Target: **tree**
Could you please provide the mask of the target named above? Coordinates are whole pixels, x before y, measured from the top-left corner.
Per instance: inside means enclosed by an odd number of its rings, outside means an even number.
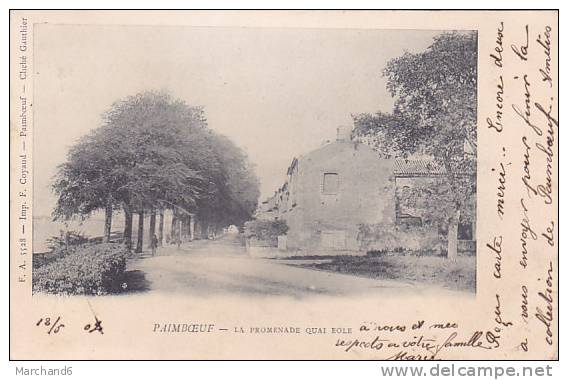
[[[138,213],[138,235],[136,251],[142,252],[145,212],[150,212],[150,234],[155,233],[156,209],[160,212],[159,234],[163,237],[163,211],[168,208],[174,212],[174,222],[178,223],[182,219],[180,214],[198,213],[220,225],[227,225],[236,220],[245,220],[253,214],[259,194],[258,181],[245,154],[228,139],[209,130],[202,108],[189,106],[182,101],[172,99],[168,94],[157,92],[146,92],[115,102],[103,116],[103,125],[81,139],[69,152],[66,163],[60,166],[53,187],[58,196],[58,202],[53,214],[57,218],[67,219],[75,215],[86,217],[96,210],[105,209],[107,213],[108,229],[105,225],[105,235],[109,234],[113,209],[122,208],[125,215],[124,237],[128,248],[132,248],[132,226],[133,214]]]
[[[142,252],[144,211],[159,208],[194,205],[201,189],[204,178],[199,172],[200,155],[201,151],[199,138],[194,137],[204,133],[206,125],[202,109],[198,107],[192,107],[179,100],[174,100],[166,93],[146,92],[116,102],[104,116],[105,123],[100,132],[105,138],[104,144],[113,151],[113,163],[109,176],[119,184],[115,189],[124,206],[126,212],[137,212],[139,224],[136,251]],[[150,226],[155,229],[155,217],[154,219]],[[126,228],[131,230],[131,225]]]
[[[412,132],[412,128],[402,128],[400,127],[409,123],[400,112],[386,113],[380,111],[374,114],[365,113],[356,115],[352,115],[354,122],[354,133],[353,140],[373,147],[378,153],[380,157],[386,158],[405,157],[417,150],[417,141],[407,136]],[[399,133],[392,133],[395,131]]]
[[[91,136],[87,136],[69,150],[67,162],[59,166],[52,187],[58,198],[53,214],[55,220],[62,219],[67,220],[77,215],[84,219],[98,209],[105,208],[105,218],[104,235],[107,242],[110,238],[113,206],[115,201],[112,190],[105,181],[103,173],[107,170],[107,163],[105,163],[105,157],[97,147],[96,140]]]
[[[454,260],[457,255],[457,227],[460,220],[472,219],[476,207],[470,207],[476,191],[475,171],[476,163],[475,153],[469,154],[464,149],[464,145],[476,150],[477,74],[477,35],[473,32],[452,32],[442,34],[434,38],[433,44],[424,52],[413,54],[407,52],[403,56],[390,60],[382,72],[387,79],[387,89],[396,100],[392,114],[360,115],[355,117],[355,137],[361,141],[368,141],[378,149],[398,158],[416,154],[430,157],[445,170],[446,175],[437,179],[427,200],[422,206],[427,207],[432,220],[448,228],[448,257]]]
[[[258,199],[260,195],[259,182],[254,172],[254,168],[243,151],[232,143],[228,138],[212,133],[211,141],[212,156],[208,188],[205,196],[199,202],[199,218],[206,226],[211,223],[217,227],[227,226],[232,224],[240,225],[251,218],[257,206]]]

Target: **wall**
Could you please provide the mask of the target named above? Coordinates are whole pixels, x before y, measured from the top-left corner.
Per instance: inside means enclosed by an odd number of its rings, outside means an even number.
[[[281,218],[285,219],[290,227],[287,240],[289,249],[301,251],[305,254],[316,254],[320,252],[341,254],[347,251],[359,251],[359,243],[357,237],[359,224],[386,223],[394,223],[395,209],[393,160],[378,159],[376,153],[364,145],[357,145],[352,142],[342,142],[338,141],[325,146],[298,159],[297,174],[293,177],[295,193],[287,197],[296,200],[296,204],[289,202],[280,209]],[[337,193],[327,194],[322,191],[323,173],[337,173],[339,181]]]

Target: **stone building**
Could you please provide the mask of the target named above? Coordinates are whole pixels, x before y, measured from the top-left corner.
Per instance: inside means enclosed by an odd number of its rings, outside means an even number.
[[[444,168],[437,165],[433,161],[425,159],[397,159],[394,166],[396,207],[396,221],[398,225],[419,227],[423,227],[423,215],[412,207],[408,207],[404,201],[408,197],[407,193],[412,189],[417,187],[426,188],[432,185],[433,180],[437,178],[446,176],[447,174]],[[461,221],[458,225],[458,249],[465,251],[475,251],[475,231],[476,225],[475,220],[469,222]],[[438,234],[438,230],[434,226],[430,226],[432,234]],[[473,176],[473,173],[461,173],[461,175],[468,176]],[[428,193],[422,196],[427,197]]]
[[[395,221],[395,201],[394,160],[378,159],[376,153],[366,145],[354,143],[350,139],[350,130],[338,129],[337,140],[298,158],[294,158],[287,171],[287,180],[282,187],[278,189],[272,197],[262,203],[257,214],[257,218],[275,220],[282,219],[286,221],[289,227],[286,244],[289,250],[309,250],[313,255],[320,251],[341,253],[345,251],[359,251],[358,232],[358,225],[362,223],[370,224]]]
[[[422,226],[422,217],[403,207],[400,201],[407,189],[446,173],[430,161],[421,159],[407,160],[382,159],[369,146],[351,141],[350,136],[352,130],[339,128],[336,140],[298,158],[293,159],[287,171],[287,181],[258,207],[256,218],[267,220],[285,220],[289,228],[286,238],[286,249],[292,253],[316,255],[321,254],[366,254],[361,246],[359,226],[363,225],[406,226]],[[475,224],[460,225],[459,234],[462,240],[468,240],[475,250]],[[437,236],[439,231],[432,229],[431,234]]]

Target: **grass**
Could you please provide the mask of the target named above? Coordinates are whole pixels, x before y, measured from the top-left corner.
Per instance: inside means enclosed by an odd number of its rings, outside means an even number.
[[[461,256],[454,262],[442,257],[401,255],[384,255],[380,256],[339,256],[331,258],[331,262],[301,264],[302,267],[310,268],[379,279],[389,279],[400,280],[417,283],[422,283],[441,286],[448,289],[472,292],[476,290],[476,261],[475,256]]]

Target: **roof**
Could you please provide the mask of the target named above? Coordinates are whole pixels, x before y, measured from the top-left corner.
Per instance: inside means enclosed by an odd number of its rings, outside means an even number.
[[[394,172],[395,176],[431,176],[442,175],[446,174],[446,170],[435,162],[431,160],[423,159],[415,159],[411,160],[405,159],[396,159],[394,165]]]
[[[295,167],[297,166],[298,160],[296,157],[294,157],[287,171],[287,175],[291,175]]]
[[[439,176],[448,174],[445,168],[431,159],[396,159],[394,163],[394,173],[395,177],[409,177],[432,176]],[[468,170],[459,169],[453,165],[452,166],[455,174],[468,176],[476,174]]]

